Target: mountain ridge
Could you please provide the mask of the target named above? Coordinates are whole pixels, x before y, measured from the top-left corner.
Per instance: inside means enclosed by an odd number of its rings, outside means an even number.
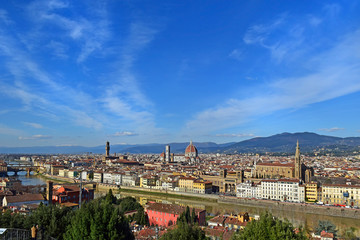
[[[344,138],[317,134],[310,132],[305,132],[291,133],[286,132],[266,137],[257,137],[238,142],[232,142],[220,144],[212,142],[193,142],[200,153],[251,153],[279,152],[290,153],[294,151],[298,139],[303,152],[312,152],[327,147],[334,149],[352,149],[360,146],[360,137],[346,137]],[[5,154],[87,154],[92,153],[97,154],[105,152],[105,145],[95,146],[96,147],[73,146],[50,146],[28,147],[0,147],[0,153]],[[120,144],[113,144],[110,148],[111,152],[122,153],[160,153],[164,151],[166,144],[154,143],[148,144],[130,144],[126,145]],[[169,144],[172,153],[183,153],[189,142],[174,142]]]

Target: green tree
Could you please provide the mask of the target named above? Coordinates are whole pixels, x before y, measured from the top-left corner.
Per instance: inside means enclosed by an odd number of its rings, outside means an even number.
[[[201,230],[198,226],[195,226],[191,224],[186,223],[182,221],[178,221],[177,224],[176,228],[173,229],[165,233],[160,239],[163,240],[187,240],[191,239],[198,240],[204,240],[209,239],[205,236],[205,232]]]
[[[117,198],[113,195],[112,190],[113,189],[109,189],[109,191],[106,196],[105,198],[105,202],[106,201],[112,204],[116,204],[117,202]]]
[[[300,227],[299,231],[296,235],[295,230],[291,223],[286,220],[284,221],[280,220],[275,217],[273,217],[271,213],[267,212],[260,216],[260,218],[258,221],[254,220],[248,223],[248,224],[244,230],[238,233],[236,233],[232,236],[232,240],[267,240],[290,239],[297,239],[301,240],[303,239],[307,239],[304,232]]]
[[[118,208],[114,207],[113,204],[103,199],[98,199],[83,205],[81,209],[77,210],[75,214],[67,228],[64,238],[69,240],[82,239],[134,239],[130,229],[127,221],[123,215]]]
[[[335,225],[330,221],[324,220],[326,221],[319,220],[318,225],[317,227],[316,225],[315,232],[316,234],[320,235],[323,230],[329,233],[333,233],[335,238],[336,234],[337,236],[337,232],[336,225]]]
[[[25,229],[30,229],[32,225],[39,225],[43,232],[41,233],[45,236],[55,237],[58,239],[62,239],[63,237],[64,230],[70,222],[73,212],[70,208],[62,208],[56,205],[51,205],[47,206],[40,204],[39,208],[26,218],[24,226]]]
[[[143,225],[149,226],[147,225],[149,225],[149,221],[147,216],[144,211],[144,209],[141,205],[137,210],[136,214],[134,215],[134,219],[132,220],[135,220],[138,224]]]
[[[123,213],[127,212],[128,211],[137,210],[137,209],[142,206],[137,202],[135,198],[129,197],[124,197],[126,198],[119,199],[117,200],[117,204],[119,204],[120,211]]]

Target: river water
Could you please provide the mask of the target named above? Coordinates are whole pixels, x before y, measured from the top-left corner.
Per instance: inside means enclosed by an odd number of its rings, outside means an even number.
[[[46,181],[39,177],[31,175],[32,176],[26,176],[26,172],[18,172],[17,177],[22,183],[22,185],[26,186],[31,185],[41,185],[46,184]],[[9,177],[15,175],[11,172],[8,172]]]

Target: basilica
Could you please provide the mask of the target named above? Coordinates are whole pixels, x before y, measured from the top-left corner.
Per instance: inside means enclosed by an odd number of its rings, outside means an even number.
[[[290,178],[297,179],[301,180],[305,182],[310,182],[313,175],[313,169],[308,167],[302,163],[301,159],[299,143],[298,141],[297,143],[294,162],[292,163],[270,162],[266,162],[254,163],[252,170],[251,177],[256,179],[273,178]]]

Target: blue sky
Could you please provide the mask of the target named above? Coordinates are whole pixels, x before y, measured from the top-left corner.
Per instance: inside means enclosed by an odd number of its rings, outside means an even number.
[[[87,146],[101,145],[108,140],[113,144],[132,143],[163,143],[189,141],[213,141],[218,143],[240,141],[256,136],[267,136],[278,133],[307,131],[343,137],[360,135],[359,117],[360,113],[360,1],[354,1],[108,1],[16,1],[3,1],[0,7],[0,140],[0,146],[82,145]]]

